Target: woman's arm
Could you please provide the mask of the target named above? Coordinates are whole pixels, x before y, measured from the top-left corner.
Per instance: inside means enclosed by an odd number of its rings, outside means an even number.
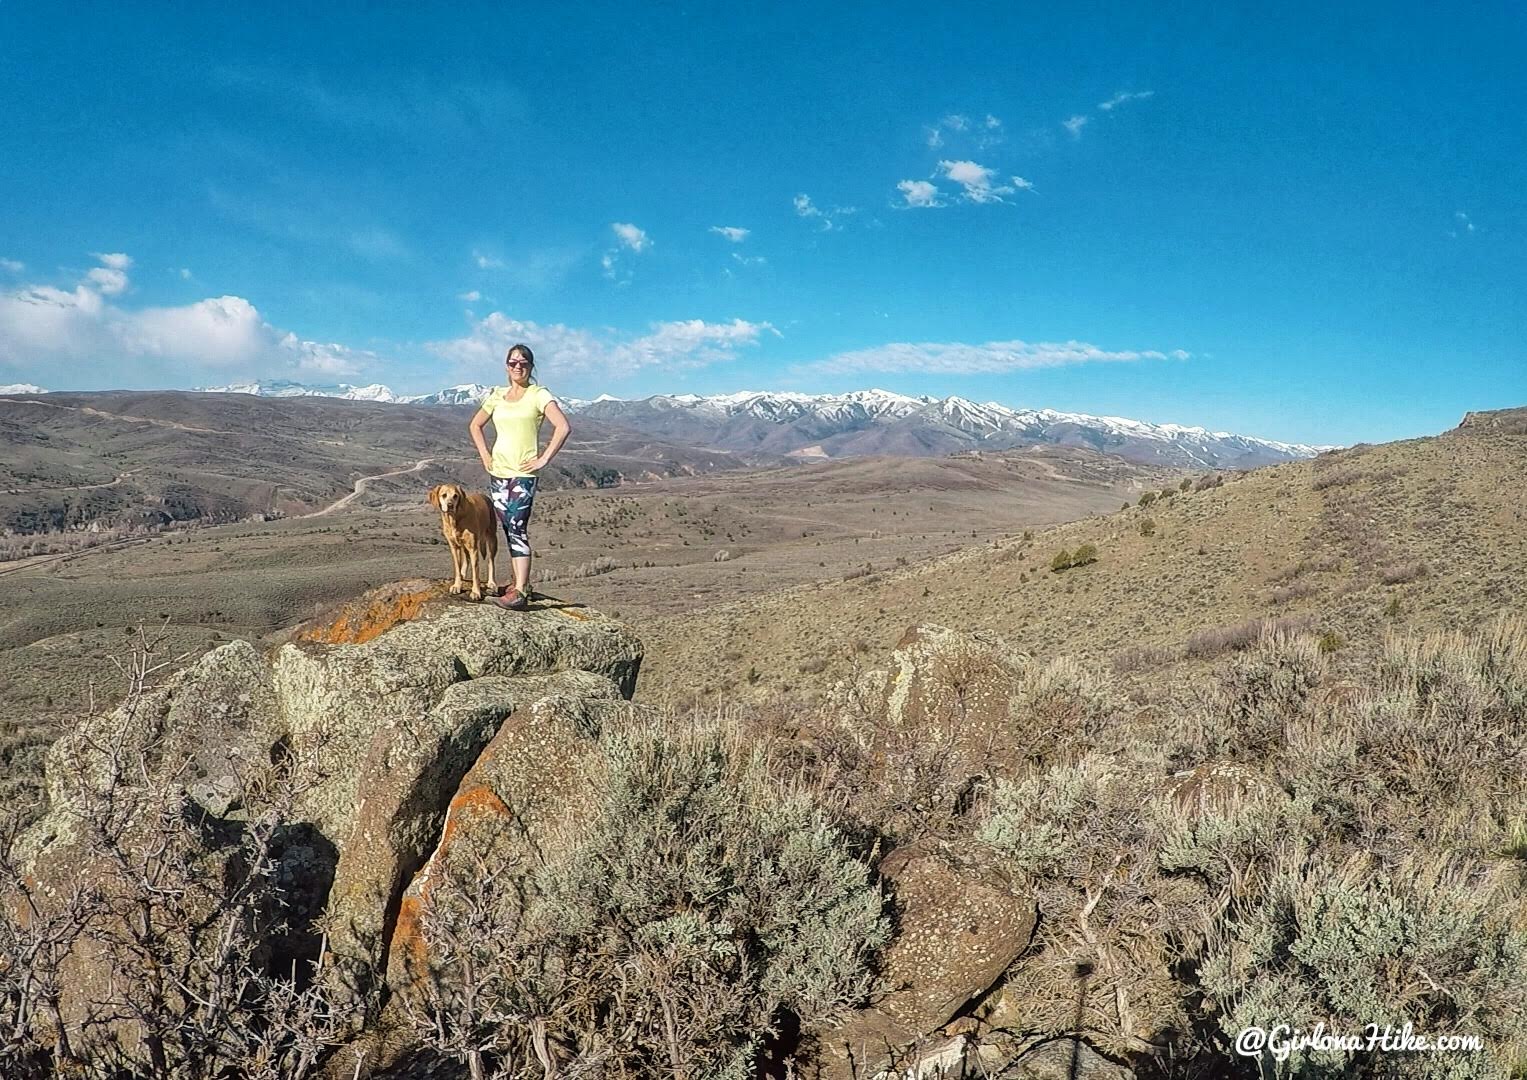
[[[483,466],[486,471],[491,471],[491,455],[487,447],[483,430],[485,426],[491,419],[491,414],[480,408],[470,422],[469,429]]]
[[[557,402],[552,401],[547,403],[544,413],[545,418],[552,423],[554,430],[551,438],[541,455],[525,465],[532,471],[538,472],[550,463],[567,439],[571,432],[570,423]]]

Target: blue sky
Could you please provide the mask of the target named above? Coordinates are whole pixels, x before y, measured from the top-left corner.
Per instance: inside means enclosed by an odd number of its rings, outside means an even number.
[[[1305,442],[1374,441],[1444,430],[1469,409],[1527,404],[1527,74],[1527,16],[1520,7],[1152,5],[1025,9],[1012,5],[714,5],[370,6],[234,14],[223,6],[3,4],[0,19],[0,380],[57,389],[212,385],[252,377],[387,384],[404,393],[502,377],[502,352],[517,339],[536,347],[542,381],[564,396],[878,388],[1192,424]]]

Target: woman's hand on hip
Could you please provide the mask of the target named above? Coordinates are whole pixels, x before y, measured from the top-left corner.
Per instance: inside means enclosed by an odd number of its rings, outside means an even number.
[[[545,463],[540,457],[532,455],[521,461],[518,467],[522,470],[529,472],[537,472],[544,467]]]

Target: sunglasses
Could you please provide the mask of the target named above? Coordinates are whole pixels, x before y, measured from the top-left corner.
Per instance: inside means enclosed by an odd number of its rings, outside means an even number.
[[[507,361],[506,366],[510,368],[528,368],[532,366],[529,362],[523,361]]]

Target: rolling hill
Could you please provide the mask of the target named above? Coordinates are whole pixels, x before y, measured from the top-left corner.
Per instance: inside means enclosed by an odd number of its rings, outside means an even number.
[[[641,628],[648,647],[642,693],[674,700],[698,692],[759,698],[782,693],[813,694],[881,657],[909,624],[924,622],[999,632],[1016,646],[1041,656],[1069,654],[1128,675],[1148,694],[1185,680],[1215,655],[1246,645],[1266,619],[1322,632],[1338,666],[1372,656],[1387,630],[1477,629],[1501,612],[1527,606],[1527,513],[1515,491],[1527,465],[1527,412],[1473,413],[1461,427],[1440,436],[1352,448],[1190,486],[1151,503],[1062,524],[1027,536],[1015,535],[910,565],[873,561],[868,573],[744,598],[708,609],[647,619]],[[1095,562],[1057,571],[1055,557],[1086,544],[1096,550]]]

